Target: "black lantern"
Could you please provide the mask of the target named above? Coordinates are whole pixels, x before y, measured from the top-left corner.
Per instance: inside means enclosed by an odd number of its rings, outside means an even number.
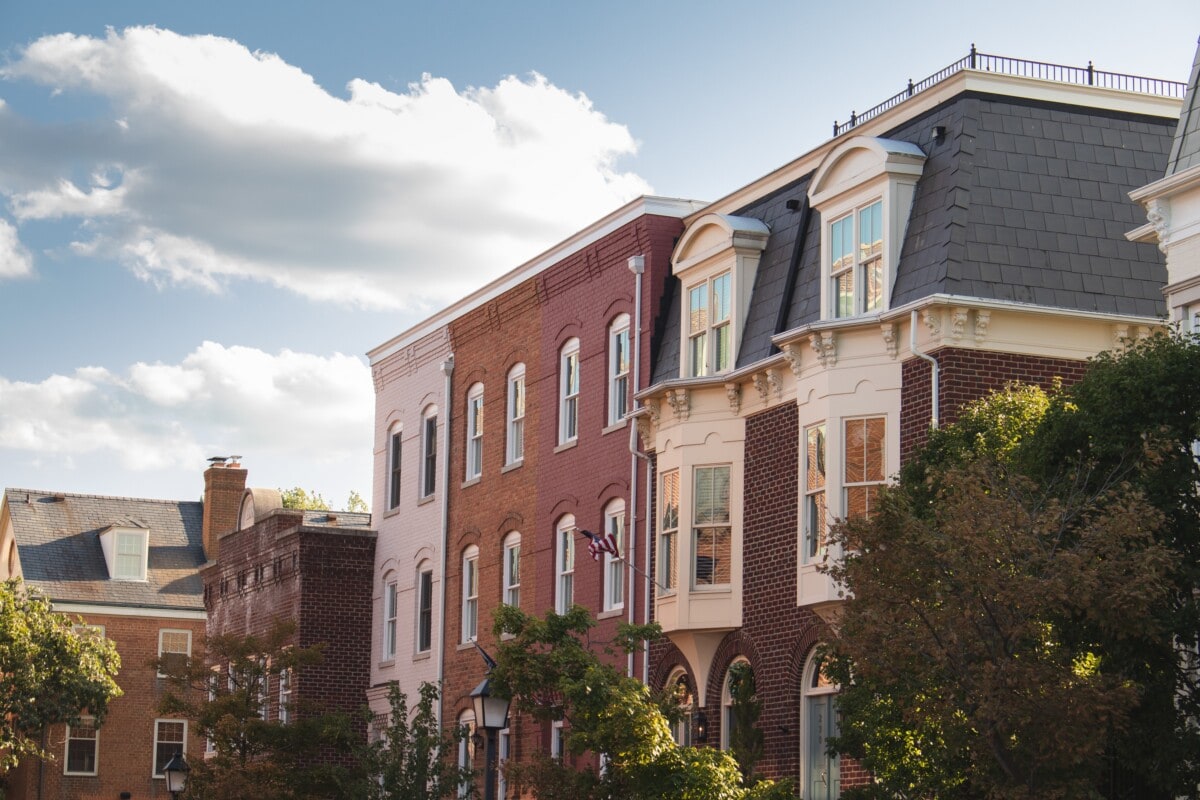
[[[484,800],[495,800],[496,792],[496,732],[508,726],[509,700],[491,694],[490,679],[486,677],[471,693],[477,727],[484,729],[486,739]]]
[[[696,715],[696,740],[700,743],[706,743],[708,738],[708,723],[707,716],[704,710],[700,709]]]
[[[166,764],[163,768],[163,774],[166,780],[166,787],[171,796],[177,800],[178,796],[185,790],[190,768],[182,754],[178,751]]]

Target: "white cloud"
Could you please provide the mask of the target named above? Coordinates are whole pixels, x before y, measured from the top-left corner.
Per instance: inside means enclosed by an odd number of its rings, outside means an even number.
[[[0,218],[0,279],[18,277],[29,275],[32,271],[32,257],[29,251],[19,240],[17,229],[6,220]]]
[[[355,357],[340,355],[322,356],[285,350],[274,354],[251,348],[204,342],[178,364],[137,363],[120,373],[97,367],[82,368],[69,375],[53,375],[37,383],[0,380],[0,451],[7,454],[1,461],[23,461],[26,469],[51,464],[68,470],[73,463],[107,459],[112,473],[121,474],[119,494],[137,494],[129,488],[145,485],[148,473],[182,474],[184,482],[198,482],[207,455],[239,453],[245,457],[252,485],[285,486],[300,484],[321,489],[335,505],[353,488],[370,495],[373,409],[373,390],[368,366]]]
[[[619,160],[637,150],[628,129],[609,120],[583,95],[565,91],[539,75],[501,80],[496,86],[458,90],[445,79],[427,75],[399,92],[359,79],[350,80],[345,98],[329,94],[304,72],[275,55],[251,51],[237,41],[211,36],[185,36],[155,28],[130,28],[98,37],[59,34],[34,41],[0,72],[0,76],[102,101],[91,120],[41,124],[54,135],[35,135],[11,108],[0,109],[0,187],[18,220],[67,217],[81,222],[74,251],[119,261],[146,279],[219,291],[236,279],[260,280],[314,299],[377,308],[409,308],[453,300],[650,188],[637,176],[620,170]]]

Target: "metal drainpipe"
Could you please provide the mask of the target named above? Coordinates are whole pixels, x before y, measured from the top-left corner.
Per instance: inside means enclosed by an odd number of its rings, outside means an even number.
[[[445,662],[445,650],[447,582],[449,536],[448,515],[450,468],[449,462],[452,401],[452,378],[454,367],[454,358],[452,353],[441,365],[441,370],[444,376],[444,408],[442,420],[443,429],[442,458],[442,485],[441,512],[442,546],[441,585],[439,604],[439,622],[440,632],[438,654],[437,681],[439,692],[437,723],[440,729],[444,718],[445,694],[444,678]]]
[[[939,426],[939,365],[936,359],[925,353],[918,351],[917,346],[917,333],[918,311],[914,309],[911,313],[910,322],[910,351],[915,355],[925,360],[931,364],[931,427],[936,430]]]
[[[626,584],[628,588],[628,619],[632,625],[636,620],[636,609],[635,576],[632,561],[636,552],[637,532],[637,478],[636,421],[630,420],[630,457],[630,495],[629,512],[630,520],[628,541],[626,551]],[[629,257],[627,264],[634,276],[635,284],[635,298],[632,328],[633,334],[632,394],[636,394],[640,387],[640,364],[641,360],[640,333],[642,322],[642,277],[644,273],[645,259],[643,254]],[[634,654],[630,652],[627,658],[627,676],[634,677]],[[637,411],[637,401],[633,400],[633,410]]]

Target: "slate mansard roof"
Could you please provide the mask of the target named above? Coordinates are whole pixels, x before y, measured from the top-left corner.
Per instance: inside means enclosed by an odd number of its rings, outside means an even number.
[[[205,562],[202,540],[202,503],[198,501],[171,501],[59,493],[24,489],[6,489],[5,494],[25,582],[41,590],[54,601],[130,607],[203,611],[203,587],[198,570]],[[99,534],[111,526],[149,529],[147,581],[110,580]]]
[[[1169,176],[1200,165],[1200,41],[1198,44],[1176,135],[1168,161],[1167,174]]]
[[[1152,317],[1166,314],[1162,290],[1167,278],[1163,259],[1154,244],[1128,242],[1124,234],[1144,223],[1144,213],[1127,193],[1160,177],[1165,171],[1176,119],[1072,106],[1010,96],[967,91],[881,135],[886,138],[914,143],[928,155],[913,200],[889,307],[895,308],[937,293],[1066,309]],[[805,200],[813,172],[732,212],[764,221],[772,231],[761,258],[736,364],[740,369],[772,354],[771,335],[820,321],[822,219],[817,211],[807,211]],[[679,377],[681,292],[676,291],[659,326],[661,345],[653,371],[652,384]],[[929,131],[941,125],[947,132],[940,144],[930,141]],[[797,209],[788,209],[788,200],[800,201]]]

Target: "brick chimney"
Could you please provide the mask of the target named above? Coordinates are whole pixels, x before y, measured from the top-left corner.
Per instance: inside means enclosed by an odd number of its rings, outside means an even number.
[[[210,466],[204,473],[205,483],[203,503],[202,540],[206,559],[213,562],[217,559],[219,538],[237,528],[240,505],[246,484],[247,470],[241,468],[238,456],[209,458]]]

